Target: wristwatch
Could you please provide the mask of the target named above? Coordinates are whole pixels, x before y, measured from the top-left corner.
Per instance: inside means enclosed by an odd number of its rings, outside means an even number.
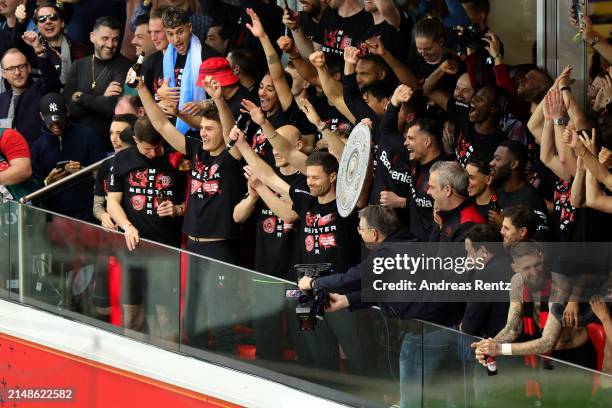
[[[596,36],[590,41],[590,44],[589,42],[590,47],[593,47],[600,42],[600,38]]]
[[[557,118],[553,119],[553,124],[557,126],[566,126],[568,122],[568,119],[565,117],[560,117],[562,118]]]

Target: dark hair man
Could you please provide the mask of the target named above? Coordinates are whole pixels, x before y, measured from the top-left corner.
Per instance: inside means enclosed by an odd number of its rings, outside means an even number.
[[[163,24],[162,17],[166,7],[158,7],[150,14],[148,22],[148,33],[155,49],[145,60],[142,67],[142,74],[146,86],[153,95],[156,95],[157,91],[162,85],[164,80],[163,65],[163,56],[169,44]]]
[[[169,44],[163,58],[163,75],[168,82],[158,89],[158,97],[173,106],[182,109],[183,105],[189,102],[198,102],[205,98],[203,91],[197,84],[199,68],[202,62],[213,56],[218,56],[217,52],[202,42],[192,31],[192,25],[190,21],[188,12],[182,9],[174,7],[170,7],[163,12],[162,21]],[[178,118],[175,125],[179,131],[184,134],[190,130],[196,130],[192,126]]]
[[[28,58],[37,68],[36,54],[46,53],[51,63],[58,72],[61,83],[65,84],[69,70],[73,62],[88,55],[91,51],[89,47],[84,44],[72,41],[64,32],[65,22],[61,10],[54,2],[48,0],[38,1],[38,7],[33,11],[32,19],[40,35],[40,40],[36,48],[25,47],[22,38],[29,26],[27,16],[25,9],[17,8],[22,13],[18,15],[18,20],[14,30],[12,32],[13,43],[26,53]]]
[[[493,197],[494,191],[492,184],[493,179],[490,173],[489,159],[482,155],[478,154],[471,157],[466,167],[469,179],[468,192],[469,196],[475,200],[476,207],[484,218],[488,219],[488,212],[492,199],[496,204],[497,200],[497,196]]]
[[[111,168],[111,160],[104,163],[98,170],[96,174],[96,180],[94,188],[94,194],[93,215],[99,221],[104,228],[113,229],[119,228],[114,222],[106,210],[106,199],[108,192],[108,186]],[[133,128],[138,117],[132,114],[114,115],[109,132],[110,140],[115,153],[126,149],[134,144],[133,133]]]
[[[72,117],[76,123],[93,128],[106,144],[107,150],[112,151],[107,134],[118,98],[123,93],[123,85],[127,71],[132,64],[128,59],[118,53],[122,26],[118,21],[109,17],[101,17],[96,20],[90,39],[95,50],[91,57],[83,58],[73,63],[69,73],[64,92]]]
[[[505,141],[499,145],[495,152],[493,159],[490,163],[491,170],[491,174],[495,183],[500,186],[497,190],[498,203],[500,209],[513,205],[522,204],[532,209],[537,216],[539,220],[536,237],[539,240],[544,240],[549,230],[547,218],[547,210],[545,202],[538,192],[532,185],[527,182],[526,177],[525,168],[528,160],[527,149],[524,145],[516,141]],[[489,211],[489,221],[500,228],[503,220],[500,212]]]
[[[503,219],[500,232],[503,237],[503,241],[505,245],[512,244],[516,242],[527,241],[532,239],[537,230],[539,219],[532,209],[524,205],[514,205],[504,208],[502,212]]]
[[[50,93],[41,98],[39,106],[40,111],[39,115],[43,120],[48,130],[41,135],[32,146],[32,161],[35,174],[41,179],[45,181],[45,185],[53,183],[94,163],[105,157],[106,153],[104,146],[93,130],[73,124],[68,120],[66,104],[63,95],[56,93]],[[50,196],[46,201],[48,208],[53,211],[87,221],[94,221],[92,212],[93,202],[93,178],[86,178],[62,190],[61,193]],[[57,165],[64,161],[70,161],[66,164]]]
[[[135,48],[135,52],[136,56],[137,56],[144,52],[146,58],[150,56],[157,50],[153,42],[149,33],[149,18],[146,16],[140,16],[136,21],[136,28],[134,32],[134,36],[131,43]]]
[[[255,175],[266,185],[284,197],[288,197],[293,204],[293,210],[298,214],[301,221],[300,241],[301,262],[310,264],[315,263],[333,263],[334,273],[344,273],[358,262],[359,252],[357,248],[356,230],[357,222],[354,213],[345,219],[339,215],[336,203],[336,180],[338,168],[338,162],[332,154],[325,152],[315,152],[308,156],[296,150],[286,138],[278,136],[281,133],[298,131],[294,126],[285,126],[276,130],[265,118],[263,111],[255,108],[250,111],[251,118],[260,125],[270,141],[274,149],[284,155],[290,164],[307,176],[308,192],[300,185],[290,185],[276,176],[265,172],[247,151],[249,147],[241,132],[235,129],[234,133],[239,135],[237,145],[243,153]],[[326,319],[326,328],[331,329],[330,335],[334,335],[342,346],[347,356],[347,363],[351,371],[362,372],[366,369],[367,362],[364,358],[364,342],[357,344],[348,344],[348,324],[358,324],[355,316],[345,315],[338,318]],[[331,367],[338,361],[337,344],[312,343],[312,351],[317,365]],[[362,205],[366,200],[369,188],[365,188],[357,205]]]

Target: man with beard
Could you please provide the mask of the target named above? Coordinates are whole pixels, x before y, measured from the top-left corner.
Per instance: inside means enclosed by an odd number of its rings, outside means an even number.
[[[290,142],[283,137],[279,137],[279,133],[296,131],[294,127],[286,126],[276,130],[267,122],[261,109],[254,107],[249,111],[253,120],[262,126],[274,148],[286,157],[290,164],[306,175],[308,191],[300,184],[291,185],[277,177],[271,177],[256,163],[250,163],[253,174],[277,193],[291,200],[293,209],[300,217],[300,262],[308,264],[331,263],[335,273],[346,273],[348,269],[359,262],[359,255],[356,212],[345,218],[339,215],[336,202],[336,180],[338,168],[338,162],[334,156],[327,152],[314,152],[309,156],[290,147]],[[356,316],[345,313],[325,318],[323,325],[314,332],[309,332],[307,337],[315,363],[319,367],[336,369],[338,361],[338,344],[334,341],[325,340],[332,336],[339,342],[346,356],[347,370],[352,373],[364,374],[370,365],[367,356],[367,341],[354,342],[355,328],[361,325]],[[366,183],[356,207],[364,206],[369,188]],[[236,132],[240,143],[246,143],[241,132]]]
[[[22,5],[17,8],[18,21],[12,33],[13,44],[21,49],[25,54],[34,67],[38,67],[36,56],[45,53],[59,74],[61,83],[65,84],[68,73],[73,62],[88,55],[91,51],[86,45],[72,41],[63,31],[65,24],[61,11],[55,2],[43,1],[33,12],[32,18],[40,35],[41,39],[37,47],[33,49],[30,47],[25,47],[22,38],[28,26],[28,21],[25,6]]]
[[[68,103],[68,107],[75,122],[93,128],[106,145],[107,151],[112,151],[112,147],[108,141],[107,134],[118,98],[122,93],[126,74],[132,63],[118,52],[121,24],[112,17],[101,17],[96,20],[90,39],[95,50],[91,57],[82,58],[72,64],[64,89],[64,94]]]
[[[497,127],[501,113],[500,108],[502,93],[500,89],[492,86],[484,86],[470,97],[471,92],[466,86],[470,79],[464,75],[458,80],[453,99],[441,91],[427,91],[426,95],[433,99],[441,107],[447,111],[449,119],[454,123],[459,133],[458,140],[454,143],[457,160],[465,167],[474,153],[479,153],[488,160],[501,142],[507,139],[507,135]],[[439,69],[444,70],[451,70],[449,63],[444,62]],[[459,89],[461,78],[468,82],[461,84],[461,89]]]
[[[149,18],[146,16],[142,16],[137,18],[135,23],[136,27],[134,32],[134,36],[131,42],[135,49],[135,55],[137,56],[144,52],[146,58],[150,57],[156,50],[156,48],[149,33]]]
[[[67,118],[66,104],[63,95],[56,93],[50,93],[40,99],[40,115],[49,131],[41,135],[32,146],[32,162],[35,175],[47,185],[51,184],[104,158],[106,152],[104,146],[91,129],[72,124]],[[73,217],[88,221],[95,221],[92,211],[93,199],[91,192],[93,188],[93,180],[89,178],[84,178],[45,200],[48,209]]]
[[[557,308],[559,299],[555,299],[555,287],[558,283],[544,268],[544,253],[535,243],[518,243],[513,246],[511,251],[513,275],[511,282],[510,305],[506,326],[495,337],[481,340],[472,344],[477,359],[483,366],[488,364],[487,358],[499,355],[530,355],[550,353],[553,358],[557,358],[589,368],[595,369],[596,363],[596,353],[585,327],[563,327],[562,315],[563,307]]]
[[[549,229],[547,218],[547,208],[544,200],[533,186],[527,182],[525,168],[528,160],[526,147],[517,141],[504,141],[497,148],[490,163],[492,177],[497,188],[498,205],[501,210],[512,205],[521,204],[533,209],[539,220],[535,238],[544,242]],[[500,212],[489,210],[489,222],[501,228],[503,218]]]
[[[524,241],[531,241],[537,230],[539,219],[531,209],[523,205],[515,205],[504,208],[502,212],[503,221],[500,232],[503,238],[504,245],[508,246],[514,243]]]

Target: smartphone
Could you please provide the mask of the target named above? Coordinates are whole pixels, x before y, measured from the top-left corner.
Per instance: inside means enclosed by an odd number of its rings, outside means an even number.
[[[584,12],[585,0],[572,0],[572,7],[574,15],[574,19],[578,22],[581,28],[584,24]]]
[[[244,133],[246,134],[251,123],[251,119],[249,114],[247,113],[241,113],[236,121],[236,124],[238,128],[239,129]]]
[[[69,160],[64,160],[66,161],[61,161],[57,162],[55,168],[60,169],[64,169],[66,165],[71,161]]]

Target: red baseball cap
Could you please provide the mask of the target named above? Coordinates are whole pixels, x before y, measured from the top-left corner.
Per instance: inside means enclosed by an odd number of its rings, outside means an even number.
[[[210,76],[219,83],[222,87],[236,84],[239,80],[238,76],[235,75],[232,70],[227,59],[223,57],[211,57],[202,62],[200,66],[198,79],[197,82],[197,86],[203,87],[204,81],[206,77]]]

